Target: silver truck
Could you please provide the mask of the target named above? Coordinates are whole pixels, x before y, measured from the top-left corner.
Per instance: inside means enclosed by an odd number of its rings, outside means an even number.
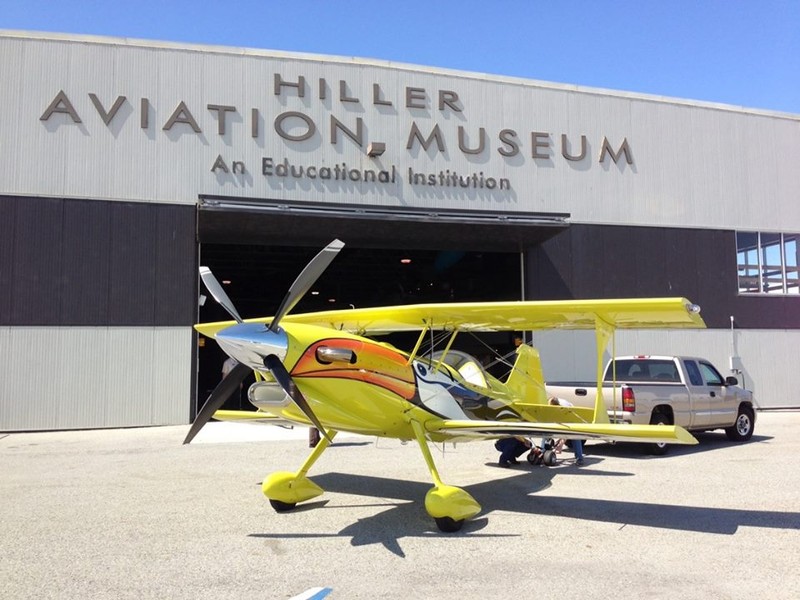
[[[603,399],[611,421],[638,424],[670,424],[679,425],[691,431],[724,430],[731,441],[747,441],[752,437],[755,423],[755,412],[752,392],[739,387],[736,377],[723,377],[708,360],[693,357],[647,356],[624,356],[608,362],[602,386]],[[596,382],[553,382],[546,385],[547,396],[566,400],[576,406],[595,407]],[[648,450],[654,454],[664,454],[667,450],[666,444],[647,444]]]

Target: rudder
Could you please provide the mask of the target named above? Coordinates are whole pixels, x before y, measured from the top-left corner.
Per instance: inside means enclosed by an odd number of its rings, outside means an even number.
[[[547,404],[547,399],[539,351],[525,343],[517,347],[517,359],[506,381],[506,385],[510,392],[522,401],[528,403]]]

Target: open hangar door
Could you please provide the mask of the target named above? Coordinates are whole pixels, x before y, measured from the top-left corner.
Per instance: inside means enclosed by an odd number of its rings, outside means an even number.
[[[490,215],[428,214],[363,209],[349,211],[305,204],[294,206],[215,198],[201,200],[198,209],[198,232],[200,243],[200,264],[211,268],[244,319],[274,314],[293,280],[320,249],[337,237],[346,245],[309,292],[292,311],[296,313],[346,308],[425,303],[514,300],[523,299],[522,260],[524,248],[534,245],[565,228],[564,215],[544,217],[537,215],[509,222]],[[220,380],[225,355],[213,340],[199,339],[198,348],[197,410]],[[510,332],[458,337],[459,349],[488,359],[493,350],[504,355],[514,348]],[[210,296],[201,283],[200,294],[207,297],[199,308],[199,322],[230,320],[229,316]],[[251,407],[245,396],[250,380],[244,382],[240,395],[229,400],[223,408],[247,410]],[[383,338],[401,349],[410,350],[416,341],[416,333]]]

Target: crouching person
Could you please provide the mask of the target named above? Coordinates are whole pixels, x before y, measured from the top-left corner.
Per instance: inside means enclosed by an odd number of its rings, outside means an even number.
[[[532,447],[529,440],[517,437],[509,437],[497,440],[494,447],[500,452],[499,465],[501,467],[507,468],[513,465],[519,464],[518,458]]]

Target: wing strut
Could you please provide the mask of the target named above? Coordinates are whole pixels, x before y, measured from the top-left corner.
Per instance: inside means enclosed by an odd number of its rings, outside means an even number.
[[[608,417],[602,394],[603,376],[603,355],[609,341],[613,337],[615,328],[596,314],[595,319],[596,347],[597,356],[596,371],[596,382],[597,382],[595,403],[593,419],[593,423],[609,423]]]
[[[435,371],[439,371],[441,366],[450,350],[453,343],[459,331],[458,328],[454,329],[446,346],[434,368]]]
[[[410,365],[414,359],[415,359],[420,348],[430,327],[426,321],[425,325],[421,331],[417,342],[407,361],[406,366]]]

